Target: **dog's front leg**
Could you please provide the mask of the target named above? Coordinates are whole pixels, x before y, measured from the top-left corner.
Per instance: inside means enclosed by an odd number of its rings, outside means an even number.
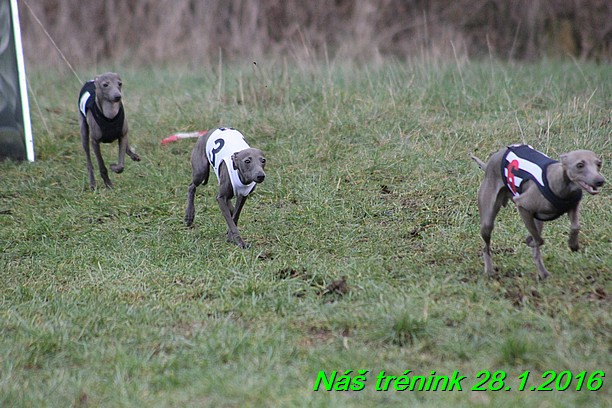
[[[93,138],[91,143],[94,153],[96,157],[100,173],[101,176],[107,188],[112,188],[112,183],[108,176],[108,172],[101,154],[100,145],[98,141]]]
[[[230,210],[230,205],[227,198],[218,194],[217,199],[220,209],[225,219],[229,229],[227,236],[228,242],[233,242],[240,247],[244,249],[247,246],[240,236],[238,229],[233,219],[232,214]]]
[[[568,216],[570,220],[570,231],[568,243],[569,247],[572,251],[578,251],[580,246],[579,245],[579,238],[578,240],[580,228],[579,213],[579,208],[577,205],[575,208],[568,211]]]
[[[243,207],[246,201],[247,197],[239,194],[236,199],[236,204],[234,208],[228,200],[228,206],[232,215],[232,219],[237,228],[239,218]],[[227,241],[230,242],[232,241],[232,235],[231,230],[228,230],[227,235]]]
[[[236,205],[234,211],[232,212],[233,220],[236,225],[238,225],[239,218],[244,205],[247,199],[247,197],[240,194],[239,194],[236,199]]]
[[[123,172],[124,168],[125,153],[128,147],[128,141],[127,136],[124,136],[119,139],[118,144],[118,160],[117,164],[111,164],[111,170],[118,174]]]
[[[542,261],[541,256],[540,250],[540,246],[533,246],[532,249],[532,255],[535,263],[538,270],[538,274],[541,279],[545,279],[550,276],[550,274],[547,270]]]
[[[518,206],[519,213],[531,236],[526,242],[532,249],[532,255],[537,268],[539,277],[543,279],[547,278],[550,274],[545,267],[541,258],[540,246],[544,244],[544,242],[540,234],[540,232],[542,225],[539,221],[537,223],[532,213],[531,213],[522,207]]]
[[[534,223],[536,226],[538,233],[540,237],[542,236],[543,226],[544,226],[544,222],[540,220],[534,219]],[[531,247],[532,245],[533,237],[530,235],[528,235],[525,240],[525,243],[529,246]]]
[[[129,144],[125,143],[127,144],[126,148],[126,152],[129,157],[134,161],[139,161],[141,160],[140,156],[132,151],[129,145]]]
[[[123,138],[124,140],[125,138],[125,153],[129,156],[132,161],[141,161],[141,160],[140,156],[132,151],[129,145],[128,140],[128,134],[129,130],[128,123],[127,119],[124,119],[124,125],[122,130]]]

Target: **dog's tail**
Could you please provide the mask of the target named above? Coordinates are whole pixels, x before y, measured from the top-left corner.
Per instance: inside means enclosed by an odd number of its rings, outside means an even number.
[[[202,136],[208,132],[206,131],[198,131],[200,132],[178,133],[174,134],[163,139],[162,140],[160,144],[165,145],[169,143],[175,142],[181,139],[190,138],[197,138]]]
[[[470,153],[470,157],[475,161],[482,170],[485,170],[486,168],[486,163],[485,163],[477,157]]]

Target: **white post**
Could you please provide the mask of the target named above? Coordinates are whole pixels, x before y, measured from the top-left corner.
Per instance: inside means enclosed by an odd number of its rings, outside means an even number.
[[[22,44],[19,18],[17,0],[10,0],[10,5],[14,38],[19,81],[24,130],[26,146],[27,159],[32,162],[35,160],[34,144],[32,132],[26,76],[25,67]]]

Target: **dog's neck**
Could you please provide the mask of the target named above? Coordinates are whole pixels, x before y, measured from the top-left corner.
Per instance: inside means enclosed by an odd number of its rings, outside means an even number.
[[[253,181],[245,180],[245,179],[243,175],[238,166],[237,159],[236,159],[233,154],[231,158],[232,165],[235,170],[237,170],[238,177],[240,181],[243,185],[247,185],[251,183]]]
[[[96,103],[99,109],[102,113],[107,119],[112,119],[116,117],[121,107],[121,101],[116,102],[112,102],[107,100],[101,100],[96,94]]]
[[[567,199],[581,190],[580,186],[571,181],[561,163],[552,163],[547,169],[547,178],[550,188],[555,195],[562,199]]]
[[[253,181],[246,180],[242,174],[242,172],[238,171],[238,176],[242,184],[247,185],[251,183]]]

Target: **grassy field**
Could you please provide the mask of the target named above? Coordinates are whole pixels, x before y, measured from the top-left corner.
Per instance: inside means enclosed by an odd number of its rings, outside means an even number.
[[[123,74],[126,113],[131,125],[130,142],[143,159],[140,163],[128,161],[123,175],[110,174],[116,188],[89,191],[78,129],[76,101],[81,84],[74,76],[30,67],[29,78],[37,163],[0,163],[0,406],[31,407],[342,406],[538,406],[543,407],[610,406],[612,400],[610,338],[612,209],[609,186],[597,197],[585,197],[582,206],[581,250],[574,254],[566,246],[569,223],[566,216],[545,225],[543,258],[553,277],[538,282],[530,251],[523,243],[526,231],[513,207],[501,211],[493,238],[497,278],[484,277],[475,194],[483,174],[469,158],[469,150],[482,158],[507,143],[526,142],[554,157],[576,148],[592,149],[611,163],[612,76],[608,65],[543,62],[529,66],[491,61],[447,64],[433,61],[389,62],[382,67],[325,64],[296,67],[280,62],[248,62],[223,69],[143,69],[111,67]],[[186,229],[182,223],[190,174],[189,158],[193,139],[161,147],[160,140],[174,132],[204,130],[221,124],[234,126],[268,155],[267,179],[247,202],[241,221],[241,233],[252,246],[245,251],[225,242],[226,226],[215,201],[216,179],[197,193],[195,229]],[[462,391],[375,391],[379,372],[401,377],[409,369],[412,376],[463,374]],[[336,372],[335,391],[313,390],[318,379]],[[348,391],[347,372],[352,379],[367,370],[363,391]],[[529,391],[544,384],[548,369],[558,374],[549,391]],[[116,144],[102,150],[108,165],[116,160]],[[346,290],[328,291],[328,284],[346,278]],[[517,388],[529,371],[525,391]],[[471,391],[482,381],[486,391]],[[84,80],[95,72],[78,72]],[[609,165],[603,172],[611,180]]]

